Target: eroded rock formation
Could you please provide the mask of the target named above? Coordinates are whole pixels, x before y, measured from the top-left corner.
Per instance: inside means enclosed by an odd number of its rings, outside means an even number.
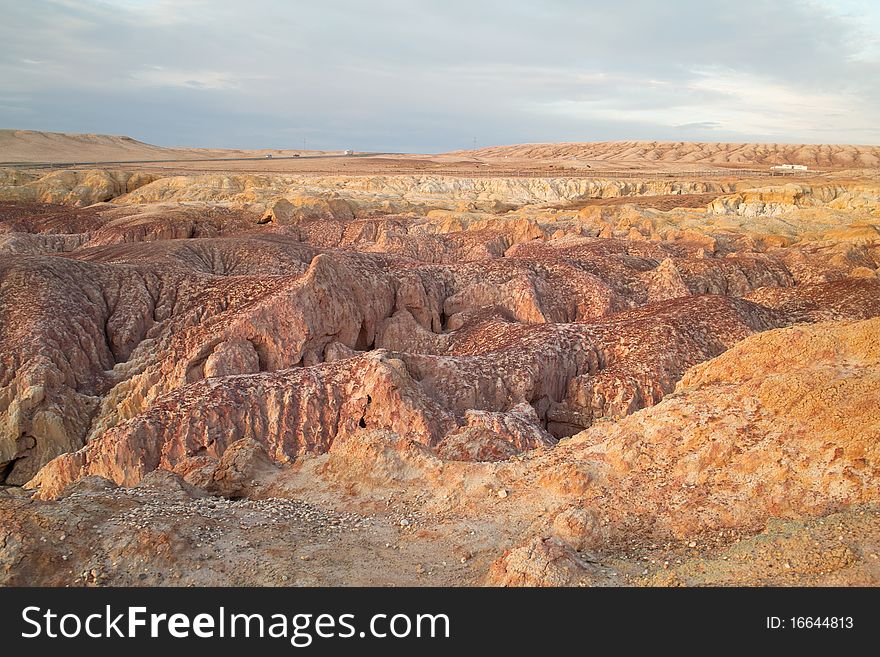
[[[864,183],[756,188],[733,183],[413,177],[308,179],[244,175],[147,178],[116,172],[53,176],[6,173],[0,206],[0,482],[33,490],[38,499],[101,499],[140,514],[121,491],[174,498],[185,515],[208,494],[229,500],[337,494],[388,513],[393,495],[408,510],[403,528],[432,513],[455,522],[497,514],[496,539],[470,580],[509,585],[619,583],[628,579],[596,565],[629,534],[650,541],[677,541],[711,531],[760,532],[768,518],[807,518],[876,503],[878,366],[880,238],[877,189]],[[26,521],[18,521],[6,545],[28,545]],[[469,567],[473,545],[446,556]]]

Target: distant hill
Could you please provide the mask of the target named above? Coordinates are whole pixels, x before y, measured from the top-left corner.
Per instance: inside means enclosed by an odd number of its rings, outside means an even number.
[[[669,163],[690,163],[708,165],[753,165],[800,164],[815,167],[880,168],[880,146],[779,144],[771,143],[672,142],[654,141],[614,141],[609,142],[557,143],[526,144],[490,147],[450,153],[452,155],[491,159],[504,158],[535,160],[553,160],[578,159],[605,162],[633,163],[638,162]]]
[[[125,136],[63,133],[17,130],[0,130],[0,162],[41,162],[48,161],[160,159],[178,155],[177,149],[169,149],[147,144]]]
[[[754,165],[799,164],[822,168],[880,168],[880,146],[696,142],[630,141],[609,142],[545,143],[487,147],[474,150],[456,151],[443,155],[491,160],[504,158],[531,162],[569,160],[592,162],[601,167],[643,165],[661,166],[665,164],[746,167]],[[0,129],[0,162],[97,162],[112,161],[260,157],[269,153],[280,155],[298,152],[267,149],[211,149],[188,147],[161,147],[145,143],[126,136],[48,132]]]
[[[48,132],[2,129],[0,133],[0,162],[88,162],[144,160],[257,157],[270,153],[282,154],[296,152],[270,149],[241,150],[237,149],[209,149],[184,147],[166,148],[145,143],[126,136]]]

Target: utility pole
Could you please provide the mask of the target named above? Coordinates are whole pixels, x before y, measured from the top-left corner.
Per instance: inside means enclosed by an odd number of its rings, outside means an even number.
[[[477,146],[477,138],[475,137],[473,137],[473,149],[476,150]]]

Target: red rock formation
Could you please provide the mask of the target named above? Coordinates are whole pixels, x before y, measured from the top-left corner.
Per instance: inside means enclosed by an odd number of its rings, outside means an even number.
[[[156,467],[186,471],[189,459],[220,458],[229,444],[244,438],[257,440],[275,460],[289,461],[304,453],[326,451],[337,437],[363,427],[401,432],[453,459],[495,460],[556,441],[590,426],[597,418],[620,417],[656,402],[672,390],[686,368],[713,357],[754,332],[797,322],[880,314],[880,290],[875,278],[857,273],[872,263],[873,251],[853,247],[840,259],[807,249],[731,252],[699,242],[577,237],[548,241],[534,220],[499,218],[496,230],[462,223],[463,231],[439,232],[431,219],[399,215],[355,218],[341,199],[276,203],[264,225],[249,211],[192,206],[97,206],[80,210],[4,205],[2,217],[7,243],[30,255],[0,255],[2,370],[0,374],[0,467],[7,482],[23,484],[53,457],[62,457],[33,482],[55,493],[80,476],[97,473],[131,485]],[[829,272],[829,283],[796,286],[806,271],[857,272],[844,280]]]
[[[875,324],[880,312],[880,239],[875,238],[876,193],[866,185],[754,191],[732,183],[419,178],[343,179],[303,182],[265,177],[182,176],[151,183],[120,199],[83,208],[0,203],[0,484],[0,536],[0,582],[21,582],[31,575],[58,584],[72,581],[55,571],[46,579],[38,561],[69,556],[87,571],[76,583],[95,583],[103,576],[87,540],[73,552],[34,540],[41,532],[98,517],[113,537],[104,547],[132,563],[148,550],[200,550],[198,532],[235,517],[225,555],[237,554],[251,510],[237,501],[269,500],[265,518],[289,503],[274,496],[335,500],[387,514],[372,543],[346,543],[365,554],[379,553],[391,532],[408,532],[413,545],[435,531],[451,542],[442,559],[469,569],[468,581],[512,585],[618,583],[629,575],[596,566],[590,553],[619,554],[624,537],[670,541],[712,530],[755,532],[773,515],[795,519],[876,501]],[[145,181],[98,174],[94,191],[78,175],[44,176],[3,173],[8,196],[100,200]],[[118,515],[170,520],[155,532],[138,519],[134,538],[114,524]],[[28,502],[22,483],[59,505]],[[420,513],[444,522],[415,531]],[[837,559],[847,568],[870,541]],[[676,199],[680,192],[711,192],[711,198]],[[462,527],[485,534],[457,543]],[[664,195],[655,202],[629,203],[650,192]],[[205,522],[210,503],[228,510]],[[695,582],[684,563],[673,576]],[[130,584],[134,570],[112,581]],[[397,545],[395,565],[406,561]]]

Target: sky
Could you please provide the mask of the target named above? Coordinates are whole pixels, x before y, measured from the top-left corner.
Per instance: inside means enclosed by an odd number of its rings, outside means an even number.
[[[209,0],[0,0],[0,128],[119,134],[160,145],[249,148],[315,148],[428,153],[499,144],[558,141],[657,140],[880,144],[880,0],[579,0],[324,0],[320,1]]]

